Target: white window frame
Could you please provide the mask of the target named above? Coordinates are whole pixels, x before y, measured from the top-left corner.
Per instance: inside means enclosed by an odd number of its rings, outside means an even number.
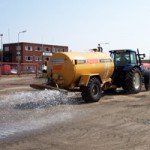
[[[33,61],[33,56],[25,56],[25,60],[28,61]],[[29,57],[30,59],[31,60],[28,59]]]
[[[50,57],[44,57],[44,61],[48,61],[50,59]],[[46,59],[48,58],[48,60]]]
[[[44,51],[49,52],[51,51],[51,48],[47,47],[44,47]]]
[[[42,56],[35,56],[35,61],[42,61]]]
[[[67,52],[67,49],[66,48],[62,48],[62,52]]]
[[[54,47],[52,51],[54,52],[58,52],[59,49],[56,47]]]
[[[32,46],[25,46],[25,50],[28,51],[32,51]]]
[[[36,46],[35,51],[42,51],[42,46],[40,47],[41,46]]]

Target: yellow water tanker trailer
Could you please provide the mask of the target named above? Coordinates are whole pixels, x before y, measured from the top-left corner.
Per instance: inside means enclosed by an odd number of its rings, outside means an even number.
[[[62,89],[65,89],[69,91],[81,91],[82,97],[85,102],[95,102],[99,100],[101,96],[101,92],[102,88],[107,88],[107,85],[110,85],[111,81],[111,77],[114,71],[114,64],[112,59],[109,54],[107,54],[100,52],[59,52],[61,53],[57,53],[53,54],[53,55],[48,63],[47,69],[48,85]]]

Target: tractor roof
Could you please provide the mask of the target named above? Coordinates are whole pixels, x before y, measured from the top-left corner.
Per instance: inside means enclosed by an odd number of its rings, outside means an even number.
[[[119,53],[132,52],[137,52],[135,50],[127,49],[119,49],[117,50],[111,50],[108,52],[113,53]]]

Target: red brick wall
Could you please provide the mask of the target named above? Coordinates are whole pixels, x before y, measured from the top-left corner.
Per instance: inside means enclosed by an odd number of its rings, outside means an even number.
[[[46,46],[48,48],[50,48],[50,52],[48,53],[53,53],[52,50],[53,48],[57,48],[59,53],[60,52],[64,49],[65,49],[65,51],[68,51],[68,46],[51,45],[45,44],[28,43],[25,42],[21,42],[20,41],[19,46],[21,46],[21,61],[19,62],[26,63],[38,63],[40,65],[44,64],[44,59],[43,52],[46,52],[47,54],[47,51],[45,51]],[[8,44],[4,44],[3,47],[4,53],[8,53],[8,52],[5,52],[5,47],[9,47],[9,52],[10,53],[12,54],[12,62],[17,62],[16,57],[17,57],[17,53],[16,48],[18,45],[18,43],[12,43]],[[33,60],[31,61],[26,61],[25,56],[32,56],[33,58]],[[35,56],[42,56],[42,61],[35,61]],[[25,50],[25,46],[30,46],[32,47],[32,51],[29,51]],[[41,47],[43,48],[42,51],[36,51],[36,47]]]

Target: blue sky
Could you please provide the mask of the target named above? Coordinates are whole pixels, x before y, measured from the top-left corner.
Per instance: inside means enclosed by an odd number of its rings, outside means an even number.
[[[89,51],[89,49],[96,48],[99,43],[104,43],[109,42],[109,44],[102,44],[102,45],[107,53],[109,49],[115,49],[128,48],[135,49],[139,48],[142,53],[146,53],[148,58],[150,58],[150,0],[0,0],[0,33],[3,33],[3,43],[17,42],[18,32],[25,30],[28,32],[20,34],[20,42],[30,42],[52,44],[61,45],[65,45],[69,46],[69,49],[73,51]]]

